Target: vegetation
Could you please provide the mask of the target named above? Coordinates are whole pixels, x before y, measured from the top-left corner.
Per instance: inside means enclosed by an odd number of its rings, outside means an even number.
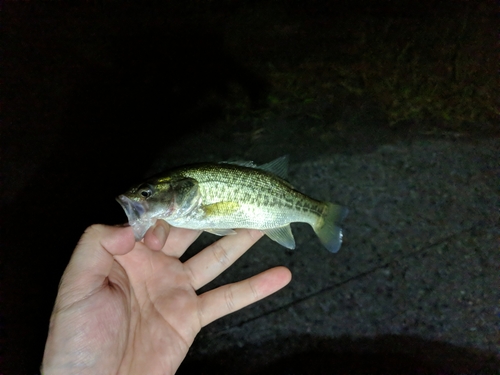
[[[462,130],[468,127],[479,127],[486,123],[498,123],[500,112],[500,78],[498,72],[499,56],[494,2],[474,3],[458,1],[439,8],[413,9],[386,9],[378,13],[369,8],[335,14],[335,9],[319,10],[314,14],[299,15],[299,10],[293,8],[286,13],[273,8],[258,12],[242,11],[230,27],[228,43],[251,67],[260,71],[273,85],[268,99],[271,106],[268,110],[250,114],[240,101],[231,112],[237,115],[235,121],[241,116],[269,116],[269,111],[280,114],[285,111],[310,112],[312,116],[322,116],[313,110],[316,100],[342,101],[348,96],[370,101],[381,108],[388,125],[395,127],[408,122],[426,122],[451,130]]]

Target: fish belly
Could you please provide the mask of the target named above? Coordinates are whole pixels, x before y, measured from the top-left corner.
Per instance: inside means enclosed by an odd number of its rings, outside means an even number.
[[[202,205],[188,216],[168,221],[170,225],[191,229],[205,230],[206,229],[226,229],[243,228],[263,230],[285,226],[293,222],[304,222],[314,226],[318,218],[318,212],[321,208],[316,207],[312,210],[306,207],[295,207],[263,206],[245,203],[223,202],[219,202],[207,205]]]

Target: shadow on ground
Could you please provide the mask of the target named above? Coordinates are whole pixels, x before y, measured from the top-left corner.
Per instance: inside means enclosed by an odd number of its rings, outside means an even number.
[[[276,340],[255,346],[223,352],[214,357],[196,361],[187,359],[181,366],[177,374],[232,374],[236,373],[249,375],[258,374],[271,374],[276,375],[299,374],[421,374],[497,374],[500,369],[500,360],[494,358],[493,354],[459,347],[446,343],[424,340],[414,336],[385,335],[373,338],[352,339],[348,337],[341,337],[337,339],[323,338],[304,335]],[[281,358],[275,358],[280,352],[287,354]]]

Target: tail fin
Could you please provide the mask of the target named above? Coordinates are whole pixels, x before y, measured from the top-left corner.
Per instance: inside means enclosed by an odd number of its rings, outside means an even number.
[[[340,225],[346,216],[348,212],[347,208],[327,202],[325,202],[325,208],[321,217],[319,217],[313,228],[322,243],[330,252],[335,253],[340,249],[342,241],[342,230]]]

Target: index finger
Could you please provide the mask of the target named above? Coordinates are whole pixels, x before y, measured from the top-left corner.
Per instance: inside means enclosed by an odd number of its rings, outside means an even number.
[[[171,226],[170,229],[167,240],[162,249],[162,252],[169,256],[173,256],[177,258],[181,257],[191,244],[198,238],[202,231],[189,229],[180,228]]]

